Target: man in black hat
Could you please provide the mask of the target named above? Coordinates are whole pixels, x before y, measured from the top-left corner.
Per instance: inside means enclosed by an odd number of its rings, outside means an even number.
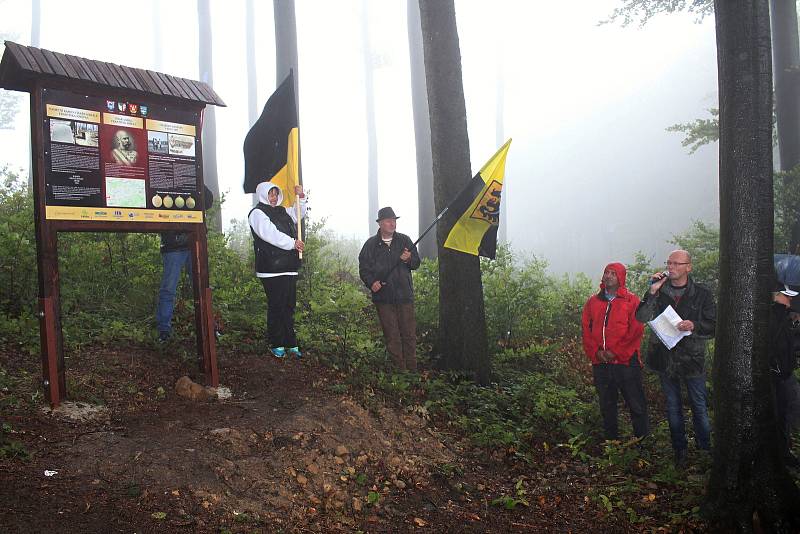
[[[420,264],[420,258],[416,247],[408,236],[396,231],[396,216],[391,206],[379,209],[377,220],[379,228],[377,233],[366,241],[359,254],[359,276],[371,293],[383,331],[387,349],[395,366],[401,370],[416,371],[416,328],[411,271],[417,269]]]

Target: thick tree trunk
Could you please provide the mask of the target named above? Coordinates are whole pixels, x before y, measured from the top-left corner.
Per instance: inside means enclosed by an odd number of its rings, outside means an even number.
[[[777,120],[778,144],[780,159],[780,170],[789,171],[800,163],[800,46],[798,40],[797,12],[795,0],[770,0],[770,10],[771,14],[775,105]],[[793,225],[788,252],[797,253],[800,242],[800,220]],[[787,183],[787,187],[797,187],[797,184]],[[787,175],[786,180],[793,180],[792,176]]]
[[[215,199],[220,199],[220,193],[217,168],[215,106],[206,106],[203,117],[202,148],[204,183],[212,192]],[[209,0],[197,0],[198,18],[199,68],[201,81],[213,87],[213,55],[211,23]],[[216,210],[213,218],[209,220],[209,228],[220,232],[222,228],[221,210]]]
[[[436,213],[434,204],[430,122],[428,106],[420,16],[418,0],[407,0],[407,19],[411,80],[413,120],[414,126],[417,171],[418,215],[419,232],[423,231],[435,219]],[[439,255],[435,235],[427,235],[418,245],[419,254],[423,258],[433,259]]]
[[[368,209],[367,218],[369,232],[374,232],[376,227],[375,219],[379,208],[378,203],[378,161],[377,132],[375,114],[373,73],[375,68],[375,64],[370,42],[369,29],[369,19],[368,0],[362,0],[362,40],[364,67],[365,107],[367,142],[367,162],[368,166],[367,183]]]
[[[294,74],[295,99],[298,116],[298,121],[300,116],[299,74],[295,4],[294,0],[273,0],[273,11],[276,52],[276,87],[281,84],[292,70]],[[302,184],[302,159],[299,164],[299,179]],[[253,194],[253,205],[257,204],[257,197]],[[305,236],[305,222],[303,221],[303,232]]]
[[[419,0],[430,120],[435,205],[437,212],[442,210],[471,179],[469,149],[459,44],[453,0]],[[488,384],[490,369],[479,257],[439,247],[439,277],[440,299],[439,324],[439,348],[444,368],[471,372],[479,384]],[[448,214],[437,228],[438,243],[443,244],[448,231],[460,214]]]
[[[294,75],[296,102],[299,117],[299,82],[298,59],[295,5],[294,0],[273,0],[276,50],[276,87],[289,75],[290,69],[294,71]]]
[[[715,0],[720,108],[720,287],[718,323],[713,371],[715,416],[714,423],[714,457],[705,510],[715,528],[752,532],[755,513],[759,524],[768,530],[785,530],[796,527],[800,505],[798,491],[787,472],[779,452],[768,353],[768,325],[770,297],[773,282],[772,251],[773,240],[772,93],[768,0]]]

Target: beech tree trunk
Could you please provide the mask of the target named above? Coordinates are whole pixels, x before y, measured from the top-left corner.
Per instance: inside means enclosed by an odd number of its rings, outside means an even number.
[[[459,44],[453,0],[419,0],[430,122],[435,206],[438,213],[461,191],[471,178],[468,136]],[[462,214],[449,213],[437,226],[437,238],[439,245],[439,287],[440,291],[439,340],[440,363],[444,368],[470,372],[479,384],[488,384],[490,370],[479,257],[441,247],[454,221]]]
[[[800,496],[784,465],[779,449],[768,355],[768,327],[773,279],[772,253],[773,237],[772,86],[769,12],[767,0],[715,0],[720,108],[720,292],[713,372],[715,414],[714,421],[714,455],[705,511],[715,529],[751,532],[755,522],[769,531],[789,531],[799,526]]]
[[[407,19],[410,65],[413,119],[415,139],[417,174],[418,208],[418,225],[420,233],[431,224],[437,214],[434,205],[430,121],[428,107],[422,34],[418,0],[407,0]],[[438,248],[434,234],[429,234],[418,243],[418,250],[421,257],[431,259],[438,257]]]
[[[795,0],[770,0],[775,100],[775,108],[777,121],[778,144],[780,160],[780,170],[789,171],[800,163],[800,54],[798,38],[798,20]],[[793,223],[788,252],[797,253],[800,242],[800,220]],[[786,187],[799,186],[791,176],[786,176]]]
[[[204,182],[218,201],[221,197],[220,193],[217,166],[217,155],[215,106],[210,105],[205,108],[203,118],[202,143],[203,172]],[[198,23],[199,63],[200,82],[201,81],[213,87],[213,53],[211,22],[209,0],[197,0]],[[219,232],[222,228],[221,210],[217,209],[213,217],[209,221],[209,228]]]
[[[365,114],[366,120],[367,144],[367,162],[368,166],[367,183],[368,208],[367,221],[369,231],[374,233],[376,229],[375,220],[379,209],[378,202],[379,185],[378,176],[378,161],[377,130],[375,116],[374,73],[375,63],[369,37],[369,17],[368,0],[362,0],[362,26],[361,24],[364,69]]]

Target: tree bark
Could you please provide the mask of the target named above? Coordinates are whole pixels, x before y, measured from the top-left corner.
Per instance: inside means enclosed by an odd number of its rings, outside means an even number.
[[[789,171],[800,163],[800,52],[799,48],[796,4],[794,0],[770,0],[770,10],[771,16],[775,103],[777,122],[778,144],[780,160],[780,170]],[[797,253],[800,242],[800,221],[796,221],[792,228],[788,252]],[[796,178],[787,174],[785,178],[787,188],[797,187]]]
[[[374,87],[373,78],[375,63],[370,42],[368,8],[368,0],[362,0],[362,40],[364,67],[365,107],[367,142],[367,162],[368,166],[367,183],[368,207],[367,222],[369,231],[375,231],[375,220],[379,208],[378,203],[378,164],[377,131],[375,118]]]
[[[255,15],[254,0],[245,0],[245,46],[247,78],[247,102],[248,124],[251,128],[258,118],[259,112],[257,99],[258,95],[257,71],[255,44]]]
[[[426,81],[419,6],[418,0],[407,0],[407,19],[411,81],[412,103],[417,168],[418,222],[419,232],[424,231],[437,215],[434,204],[430,122],[426,89]],[[418,250],[421,257],[431,259],[438,257],[438,248],[434,235],[428,235],[418,243]]]
[[[760,526],[770,531],[787,531],[798,526],[800,496],[783,463],[778,444],[768,353],[768,327],[773,279],[772,254],[773,237],[772,92],[769,12],[766,0],[715,0],[720,108],[720,287],[718,323],[713,371],[715,416],[714,423],[715,449],[705,511],[715,528],[748,532],[753,530],[756,516]]]
[[[273,0],[276,50],[276,87],[289,75],[290,69],[294,71],[294,77],[296,101],[299,117],[299,82],[298,59],[295,5],[294,0]]]
[[[217,156],[215,106],[211,105],[205,108],[203,116],[202,145],[203,177],[205,185],[212,191],[215,199],[221,199],[220,193],[217,166]],[[200,81],[213,87],[213,52],[211,22],[209,0],[197,0],[198,24],[199,64]],[[222,228],[221,210],[215,210],[215,215],[209,221],[210,228],[219,232]]]
[[[463,188],[471,178],[468,136],[459,44],[453,0],[420,0],[419,4],[423,42],[427,91],[430,119],[435,211],[440,212]],[[490,371],[484,306],[479,258],[442,247],[448,231],[460,214],[449,214],[438,224],[440,309],[439,314],[439,342],[440,362],[443,368],[471,372],[479,385],[488,383]]]

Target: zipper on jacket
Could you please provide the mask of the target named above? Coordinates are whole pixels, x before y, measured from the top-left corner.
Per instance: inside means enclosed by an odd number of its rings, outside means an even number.
[[[607,350],[606,345],[606,339],[605,332],[608,321],[611,305],[611,301],[608,301],[603,322],[602,335],[603,346],[603,350]]]

